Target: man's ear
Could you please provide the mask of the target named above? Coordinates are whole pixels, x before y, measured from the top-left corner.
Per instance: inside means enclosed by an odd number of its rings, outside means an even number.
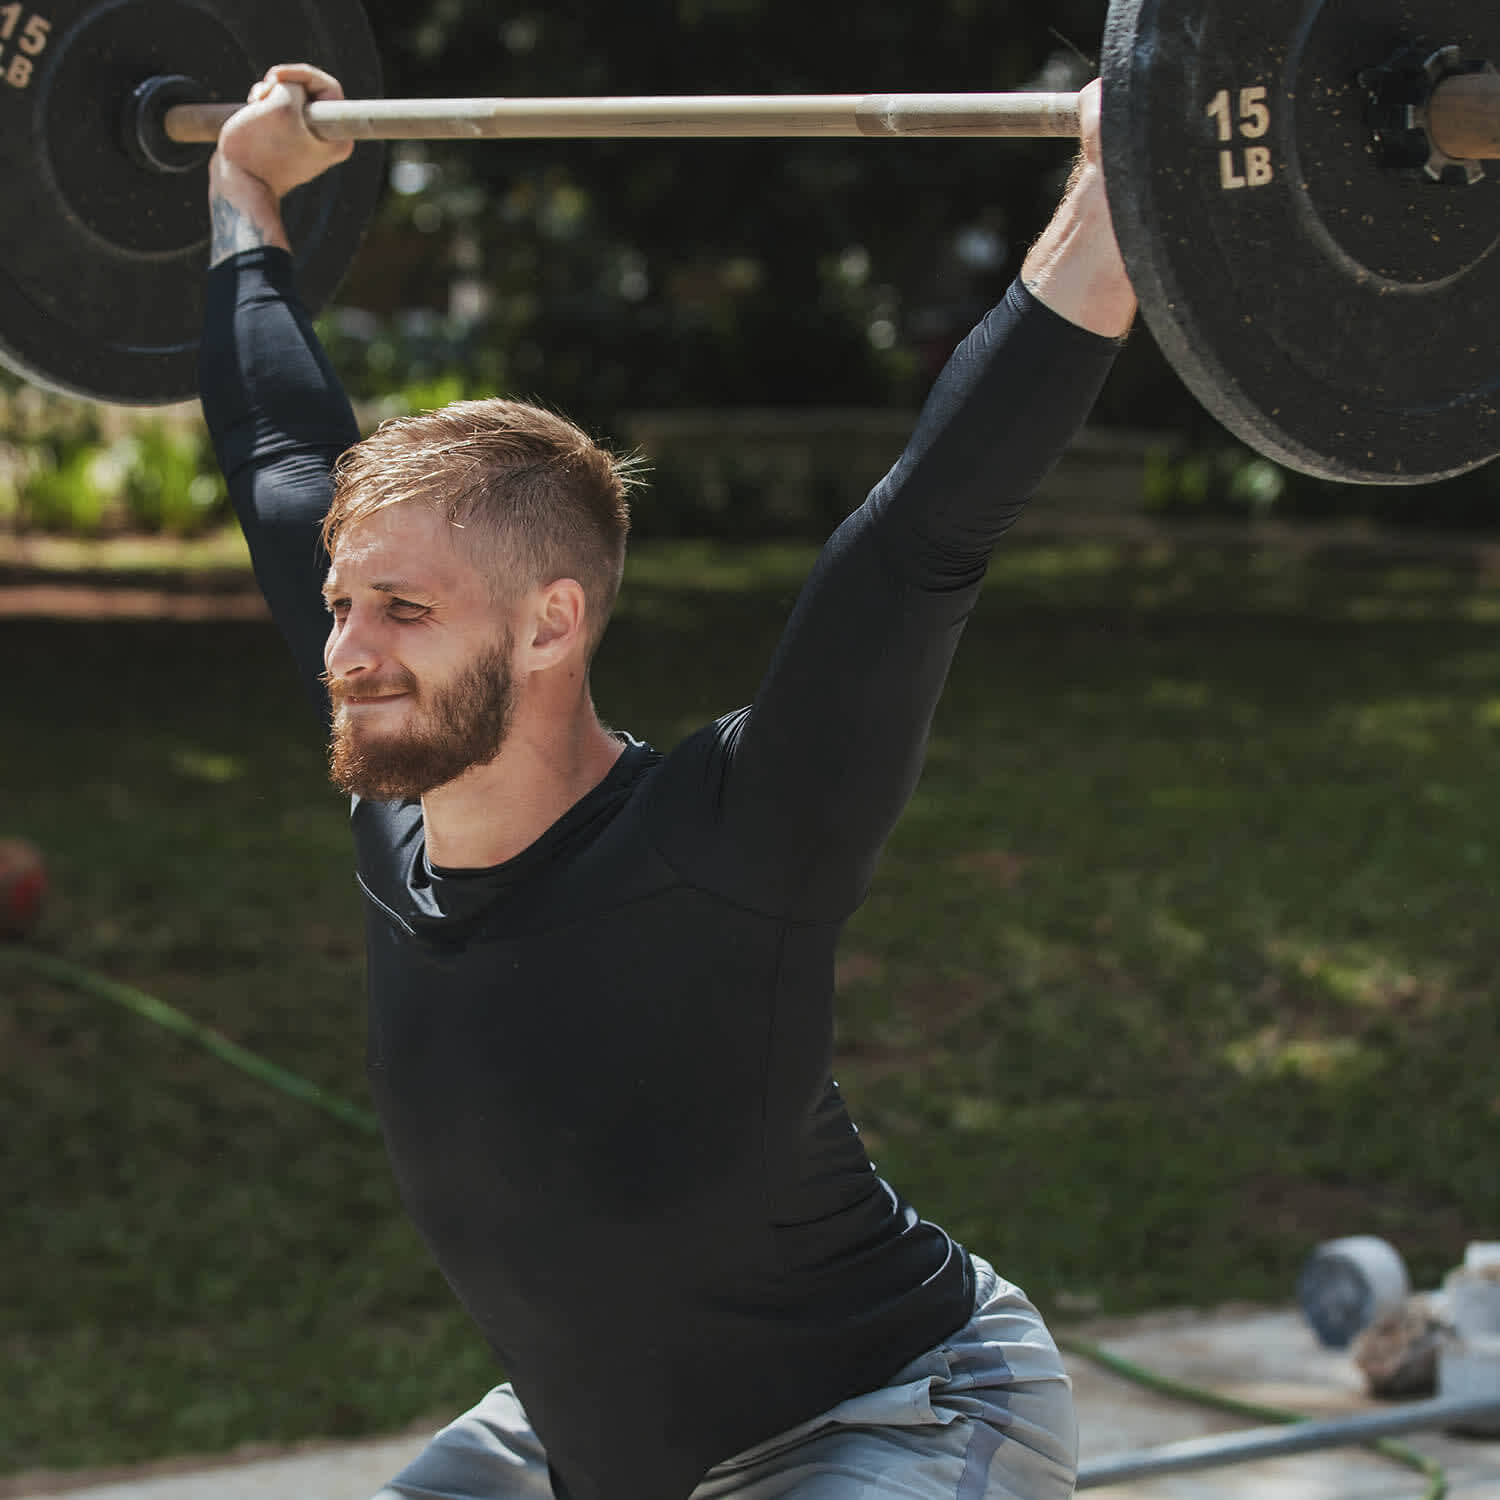
[[[572,578],[560,578],[538,588],[527,599],[520,628],[517,634],[516,667],[523,671],[539,671],[555,665],[582,647],[587,626],[587,601],[582,585]]]

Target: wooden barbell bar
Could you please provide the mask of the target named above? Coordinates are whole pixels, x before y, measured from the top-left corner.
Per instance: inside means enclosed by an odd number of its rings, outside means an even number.
[[[996,93],[892,93],[762,96],[754,95],[574,98],[461,98],[441,100],[349,100],[313,102],[305,111],[311,131],[323,139],[745,138],[842,137],[1041,138],[1079,135],[1078,95],[1067,93],[1000,92]],[[1500,74],[1472,74],[1440,82],[1426,106],[1428,130],[1444,154],[1457,159],[1500,159]],[[166,136],[181,144],[210,143],[242,105],[182,104],[165,111]]]
[[[1076,93],[1011,93],[855,94],[760,96],[706,96],[317,101],[305,111],[312,132],[323,139],[642,138],[817,137],[1076,137],[1080,131]],[[184,103],[166,111],[165,130],[170,139],[183,144],[212,142],[239,106]]]

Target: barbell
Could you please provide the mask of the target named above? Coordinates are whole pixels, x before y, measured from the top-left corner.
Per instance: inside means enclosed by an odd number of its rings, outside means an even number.
[[[1500,157],[1500,6],[1460,0],[1199,0],[1113,0],[1103,46],[1103,147],[1112,218],[1147,325],[1186,384],[1231,431],[1278,462],[1327,479],[1414,484],[1465,472],[1500,454],[1500,179],[1484,165]],[[0,236],[0,360],[37,382],[96,399],[151,405],[194,394],[202,276],[209,232],[201,172],[212,142],[253,81],[279,60],[311,60],[339,76],[350,98],[308,105],[308,125],[320,135],[361,141],[348,162],[288,197],[284,211],[305,297],[315,311],[333,293],[355,255],[384,178],[380,140],[437,138],[851,136],[886,139],[1077,135],[1074,94],[893,94],[602,99],[381,100],[379,57],[358,0],[15,0],[0,4],[0,169],[10,200]]]

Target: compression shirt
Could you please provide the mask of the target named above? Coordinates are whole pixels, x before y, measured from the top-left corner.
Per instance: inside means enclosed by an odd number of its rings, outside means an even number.
[[[930,718],[993,547],[1090,409],[1117,346],[1059,318],[1017,284],[948,362],[897,465],[824,547],[753,701],[664,753],[631,739],[604,780],[530,847],[495,869],[444,871],[425,856],[421,803],[354,801],[351,816],[368,943],[368,1076],[404,1204],[446,1278],[506,1369],[547,1452],[557,1500],[683,1500],[712,1465],[883,1381],[967,1321],[975,1292],[970,1258],[940,1227],[925,1221],[872,1168],[831,1076],[835,947],[919,774]],[[270,248],[241,254],[210,272],[201,368],[204,407],[264,593],[323,712],[320,524],[334,459],[357,435],[352,414],[297,298],[289,256]]]

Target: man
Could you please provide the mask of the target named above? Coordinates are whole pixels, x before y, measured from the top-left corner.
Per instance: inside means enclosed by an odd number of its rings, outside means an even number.
[[[214,233],[202,361],[203,402],[267,599],[331,720],[333,778],[347,791],[367,918],[369,1075],[403,1200],[445,1275],[512,1378],[449,1427],[382,1493],[386,1500],[709,1500],[713,1497],[1064,1497],[1073,1491],[1076,1437],[1068,1385],[1055,1348],[1030,1303],[874,1175],[830,1075],[834,948],[918,775],[929,721],[991,549],[1087,413],[1135,309],[1108,220],[1097,147],[1097,85],[1084,92],[1085,151],[1065,201],[1006,300],[954,355],[897,465],[823,550],[754,701],[663,754],[598,722],[587,675],[620,578],[626,521],[621,467],[561,418],[512,402],[469,403],[388,426],[358,447],[351,412],[297,302],[278,198],[344,156],[302,126],[303,97],[337,97],[337,82],[310,67],[275,68],[224,133],[210,171]]]

